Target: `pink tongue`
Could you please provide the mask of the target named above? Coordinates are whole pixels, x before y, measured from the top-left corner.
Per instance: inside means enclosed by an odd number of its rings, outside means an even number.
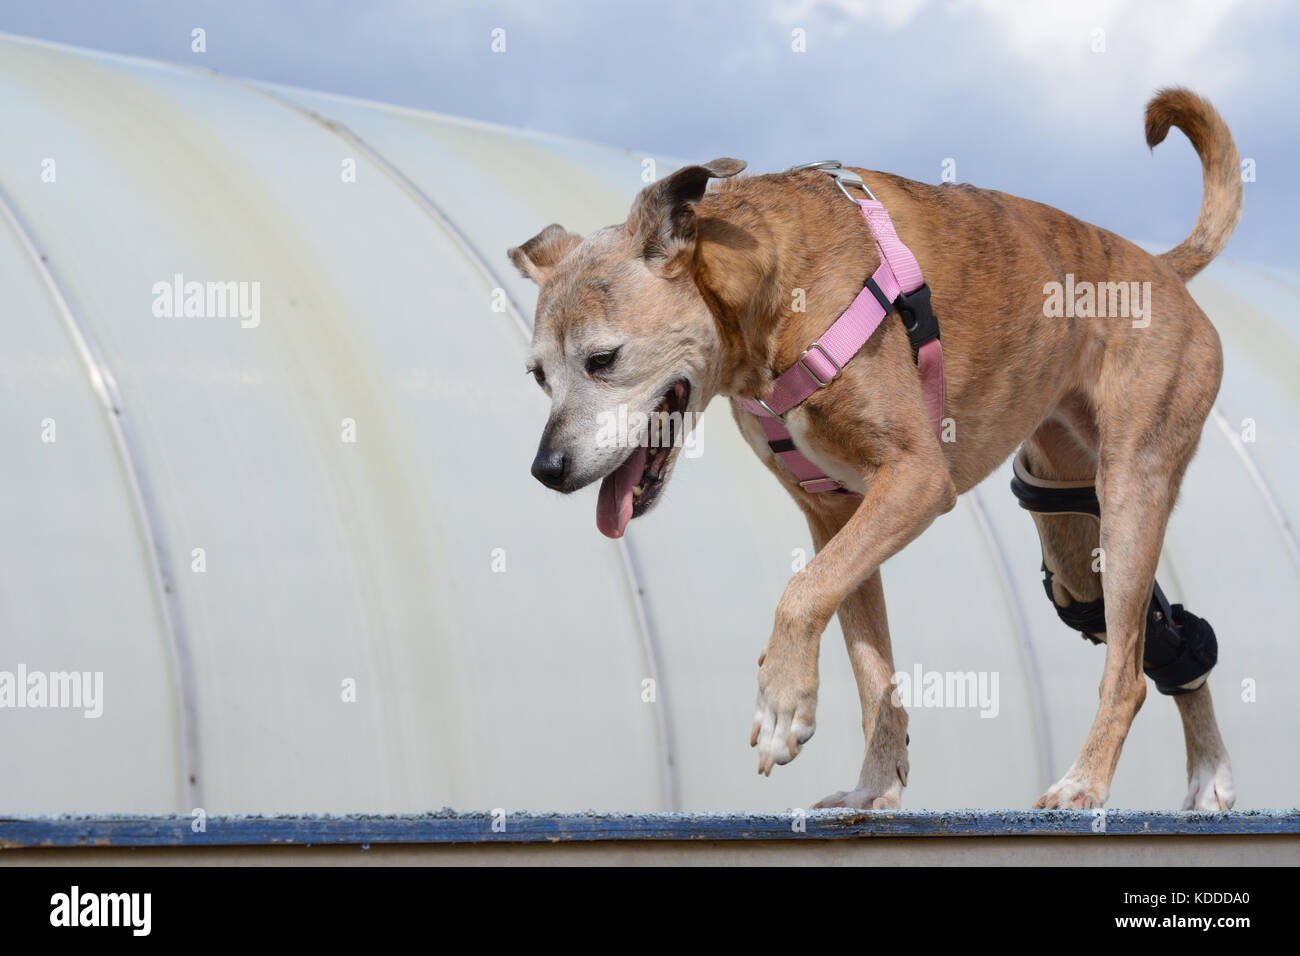
[[[622,536],[633,512],[633,487],[639,482],[644,471],[647,458],[647,449],[643,446],[636,449],[625,463],[603,480],[599,493],[596,516],[598,529],[607,537],[618,538]]]

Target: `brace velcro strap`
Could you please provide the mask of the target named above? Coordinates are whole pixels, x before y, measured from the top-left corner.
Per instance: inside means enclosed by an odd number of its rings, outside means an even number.
[[[1100,509],[1094,486],[1090,485],[1074,487],[1055,487],[1027,482],[1018,472],[1012,479],[1010,488],[1024,510],[1041,514],[1086,514],[1100,517]]]
[[[1104,601],[1101,597],[1087,603],[1072,599],[1068,605],[1062,606],[1057,603],[1052,586],[1053,574],[1043,565],[1044,576],[1043,583],[1047,597],[1052,603],[1058,616],[1068,627],[1081,633],[1095,644],[1103,643],[1095,635],[1104,634],[1106,629],[1104,611]]]
[[[1217,639],[1210,624],[1178,604],[1169,605],[1157,583],[1148,614],[1144,650],[1144,672],[1156,685],[1158,691],[1164,695],[1177,696],[1197,689],[1217,662]]]

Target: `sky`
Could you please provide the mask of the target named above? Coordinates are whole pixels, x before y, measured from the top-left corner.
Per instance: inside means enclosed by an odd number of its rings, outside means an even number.
[[[1143,105],[1160,86],[1185,85],[1208,97],[1226,118],[1242,156],[1254,161],[1254,182],[1247,182],[1244,218],[1224,255],[1243,260],[1296,267],[1300,185],[1292,172],[1300,153],[1300,124],[1296,122],[1300,4],[1255,0],[748,0],[553,0],[368,0],[0,0],[0,31],[92,48],[208,67],[228,74],[353,95],[693,161],[735,155],[760,173],[811,160],[833,159],[935,183],[948,167],[958,180],[1040,200],[1138,241],[1173,246],[1190,232],[1201,200],[1200,166],[1188,142],[1176,132],[1152,153],[1143,141]],[[195,27],[206,32],[206,52],[190,49]]]

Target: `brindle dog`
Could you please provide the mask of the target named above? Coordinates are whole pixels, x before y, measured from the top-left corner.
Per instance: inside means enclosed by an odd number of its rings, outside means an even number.
[[[1043,204],[965,185],[928,185],[857,168],[923,266],[942,329],[952,441],[937,440],[927,416],[916,366],[901,322],[888,319],[835,380],[785,416],[799,451],[863,498],[805,492],[771,452],[756,419],[738,408],[735,398],[760,398],[856,297],[879,260],[864,218],[826,174],[809,170],[732,179],[746,164],[729,158],[681,169],[640,192],[626,221],[581,238],[554,224],[508,254],[517,267],[540,285],[530,369],[553,402],[532,471],[545,484],[566,494],[603,478],[597,517],[601,530],[615,537],[656,502],[676,462],[680,434],[651,444],[648,423],[624,444],[597,441],[599,413],[625,405],[653,422],[655,412],[698,414],[716,394],[728,396],[744,437],[805,513],[818,553],[785,589],[758,671],[758,706],[751,743],[758,747],[760,773],[792,760],[814,731],[820,637],[832,614],[839,614],[860,695],[866,755],[857,785],[823,800],[822,806],[897,807],[908,772],[906,712],[890,703],[894,670],[879,567],[1023,445],[1031,474],[1047,480],[1095,480],[1101,518],[1035,516],[1059,604],[1104,597],[1106,651],[1098,711],[1079,757],[1036,807],[1096,808],[1105,802],[1123,743],[1147,692],[1142,668],[1145,620],[1168,517],[1220,384],[1223,357],[1217,332],[1184,287],[1222,248],[1239,218],[1242,199],[1238,154],[1226,125],[1207,101],[1183,89],[1160,92],[1146,108],[1146,140],[1154,148],[1174,125],[1186,133],[1204,165],[1204,199],[1194,231],[1162,256]],[[1176,698],[1185,729],[1190,787],[1185,807],[1222,810],[1234,802],[1228,758],[1215,721],[1208,685]],[[1048,316],[1045,286],[1069,278],[1151,285],[1145,320]],[[1097,546],[1106,555],[1104,574],[1091,569]]]

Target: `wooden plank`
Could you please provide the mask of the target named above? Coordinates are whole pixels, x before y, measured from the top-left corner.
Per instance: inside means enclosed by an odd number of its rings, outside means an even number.
[[[282,816],[209,816],[197,833],[194,818],[178,816],[0,817],[0,849],[47,847],[146,847],[169,846],[439,844],[525,843],[529,842],[819,840],[906,837],[962,837],[1235,836],[1300,835],[1300,809],[1205,813],[1140,811],[875,811],[827,810],[758,814],[713,813],[569,814],[518,812],[495,818],[490,813],[442,811],[423,815]]]

